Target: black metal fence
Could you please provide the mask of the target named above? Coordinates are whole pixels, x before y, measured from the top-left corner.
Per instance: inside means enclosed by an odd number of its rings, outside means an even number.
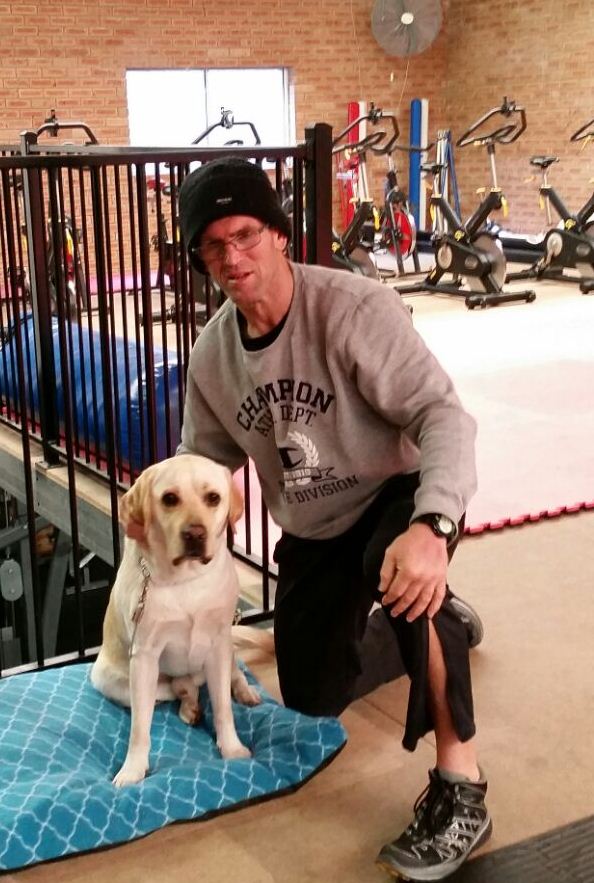
[[[329,264],[331,251],[331,129],[323,123],[307,128],[304,142],[290,148],[146,149],[51,145],[26,132],[20,145],[0,145],[0,557],[0,672],[86,657],[100,643],[103,612],[121,553],[117,514],[118,496],[148,464],[173,454],[179,441],[187,364],[196,335],[220,303],[221,293],[188,265],[179,232],[176,195],[185,176],[195,165],[229,152],[265,163],[279,192],[293,191],[293,258]],[[247,467],[243,478],[247,513],[233,552],[257,570],[257,597],[244,598],[245,620],[265,618],[272,612],[269,520]]]

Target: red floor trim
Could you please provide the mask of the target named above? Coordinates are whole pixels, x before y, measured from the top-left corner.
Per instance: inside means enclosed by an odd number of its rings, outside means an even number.
[[[507,518],[496,521],[486,522],[479,524],[466,527],[464,533],[470,535],[476,535],[488,531],[494,531],[509,527],[519,526],[526,523],[533,523],[548,518],[554,518],[568,514],[574,514],[580,511],[594,509],[594,501],[587,501],[547,510],[542,510],[536,513],[529,513],[514,517]]]

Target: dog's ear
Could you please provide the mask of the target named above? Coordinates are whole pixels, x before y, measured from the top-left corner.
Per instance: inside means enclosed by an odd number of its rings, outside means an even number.
[[[149,468],[140,475],[134,484],[122,497],[119,504],[119,519],[127,536],[141,543],[145,540],[145,527],[148,523],[150,516],[150,489],[152,481]]]
[[[229,514],[229,523],[234,532],[235,526],[243,514],[244,510],[244,504],[243,495],[230,476],[230,491]]]

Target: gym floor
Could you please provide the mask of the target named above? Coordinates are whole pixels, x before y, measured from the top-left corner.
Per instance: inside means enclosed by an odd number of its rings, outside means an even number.
[[[454,590],[477,608],[485,624],[485,640],[472,654],[480,759],[489,780],[488,802],[494,821],[494,834],[479,856],[594,814],[594,798],[587,770],[591,769],[590,733],[593,703],[591,635],[594,629],[594,608],[592,604],[594,511],[583,512],[464,538],[450,567],[450,581]],[[204,822],[180,823],[161,830],[140,841],[6,875],[5,883],[80,883],[160,883],[172,879],[199,879],[213,883],[330,883],[379,883],[390,878],[373,863],[378,849],[409,823],[415,798],[424,787],[427,771],[434,761],[432,735],[424,739],[413,756],[400,747],[408,687],[405,677],[354,703],[342,716],[349,740],[340,755],[297,792]],[[539,303],[555,298],[578,299],[577,286],[536,283],[538,298],[534,304],[502,306],[501,310],[538,310]],[[421,295],[410,299],[416,314],[465,310],[462,301]],[[245,659],[270,693],[278,696],[274,662],[245,655]],[[512,883],[504,872],[488,879]],[[588,874],[563,880],[594,880]],[[477,315],[468,311],[469,327]]]

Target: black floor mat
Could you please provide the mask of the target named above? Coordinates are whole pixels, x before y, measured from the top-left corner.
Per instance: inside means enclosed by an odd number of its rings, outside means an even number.
[[[594,816],[593,816],[479,857],[466,863],[451,879],[454,883],[594,883]]]

